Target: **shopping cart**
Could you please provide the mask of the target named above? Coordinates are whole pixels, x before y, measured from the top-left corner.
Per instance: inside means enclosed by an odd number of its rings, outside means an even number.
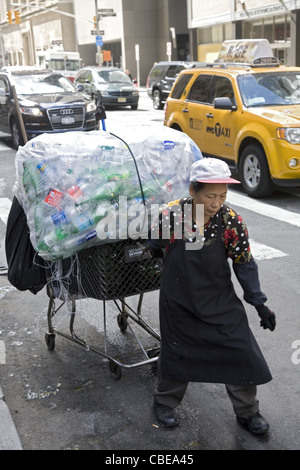
[[[127,239],[111,243],[90,247],[67,259],[53,263],[47,285],[47,292],[49,299],[47,316],[48,322],[48,330],[45,335],[46,344],[49,350],[53,350],[55,346],[55,335],[60,335],[100,355],[109,361],[109,369],[115,379],[119,379],[122,374],[122,368],[128,369],[149,364],[154,367],[159,354],[160,335],[142,318],[141,311],[144,293],[159,289],[162,262],[160,258],[152,258],[146,248],[144,239],[135,240]],[[74,325],[76,310],[76,299],[91,298],[103,301],[103,323],[104,327],[103,342],[103,350],[93,347],[77,336],[74,330]],[[142,360],[126,362],[124,358],[108,354],[107,333],[106,303],[111,299],[117,308],[117,323],[122,333],[129,328],[142,354]],[[69,333],[58,331],[53,325],[52,319],[65,303],[69,301],[71,305]],[[137,334],[132,327],[130,319],[136,324],[153,337],[157,342],[149,349],[145,348]],[[138,305],[136,311],[126,303],[126,298],[135,295],[139,296]],[[60,305],[56,308],[55,301],[60,300]]]

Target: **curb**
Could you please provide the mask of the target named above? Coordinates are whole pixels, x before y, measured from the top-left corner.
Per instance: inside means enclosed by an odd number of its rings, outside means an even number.
[[[0,387],[0,450],[23,450],[21,442],[13,421],[2,391],[1,386]]]

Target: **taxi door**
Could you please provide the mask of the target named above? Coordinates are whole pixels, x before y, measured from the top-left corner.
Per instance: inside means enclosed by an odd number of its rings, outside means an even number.
[[[205,146],[204,142],[205,136],[205,110],[208,104],[209,105],[211,85],[212,84],[213,76],[208,74],[199,74],[192,85],[189,93],[186,99],[182,102],[181,117],[181,122],[180,122],[182,130],[194,140],[202,152],[205,152],[204,148]]]
[[[204,114],[204,144],[203,151],[208,154],[221,157],[228,159],[234,159],[234,144],[238,128],[237,115],[236,111],[227,110],[214,108],[213,104],[215,98],[222,97],[229,97],[231,100],[233,105],[236,105],[236,101],[232,84],[228,77],[215,75],[212,82],[210,105],[206,107]]]

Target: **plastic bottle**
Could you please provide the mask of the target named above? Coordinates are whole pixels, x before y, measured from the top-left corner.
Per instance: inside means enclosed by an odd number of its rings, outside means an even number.
[[[76,204],[79,205],[90,203],[97,203],[104,200],[111,200],[119,195],[123,184],[119,181],[111,181],[103,185],[100,185],[86,197],[84,196],[78,198]]]
[[[42,237],[39,241],[37,245],[37,250],[41,256],[46,255],[50,256],[49,255],[50,252],[54,249],[55,249],[55,246],[59,246],[62,240],[67,237],[67,233],[65,232],[60,228],[55,228],[57,229],[52,230],[52,232],[48,233]]]
[[[43,175],[38,171],[36,163],[32,160],[24,163],[23,176],[23,185],[27,196],[30,200],[34,199],[37,195],[41,194],[45,187]]]
[[[80,250],[88,247],[95,243],[94,239],[98,236],[95,230],[91,229],[81,233],[73,234],[64,239],[61,239],[60,242],[56,243],[51,250],[49,254],[52,260],[65,258],[70,256],[80,249]]]

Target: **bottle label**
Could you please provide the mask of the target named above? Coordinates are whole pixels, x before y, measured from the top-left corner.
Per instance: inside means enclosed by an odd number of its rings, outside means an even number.
[[[47,171],[48,167],[49,166],[45,163],[39,163],[37,166],[38,171],[41,173],[45,173]]]
[[[163,142],[164,146],[164,150],[170,150],[174,148],[175,146],[175,142],[167,140],[166,140]]]
[[[78,239],[76,244],[78,245],[82,245],[80,244],[87,242],[92,239],[96,237],[97,236],[97,232],[95,231],[91,231],[93,232],[90,232],[83,237],[82,237]]]
[[[57,226],[64,224],[68,222],[66,215],[63,211],[59,211],[57,212],[51,216],[51,220],[54,225]]]
[[[58,207],[60,201],[63,195],[63,193],[51,188],[50,188],[49,192],[44,201],[48,204],[55,207]]]
[[[82,231],[95,224],[95,222],[92,216],[89,213],[85,214],[79,215],[74,218],[74,224],[77,228],[79,232]]]
[[[83,195],[83,193],[79,186],[73,185],[65,192],[70,196],[71,196],[76,202],[78,198]]]
[[[50,247],[54,245],[65,238],[67,234],[65,233],[61,230],[56,230],[49,234],[48,234],[44,237],[44,241],[46,245]]]

